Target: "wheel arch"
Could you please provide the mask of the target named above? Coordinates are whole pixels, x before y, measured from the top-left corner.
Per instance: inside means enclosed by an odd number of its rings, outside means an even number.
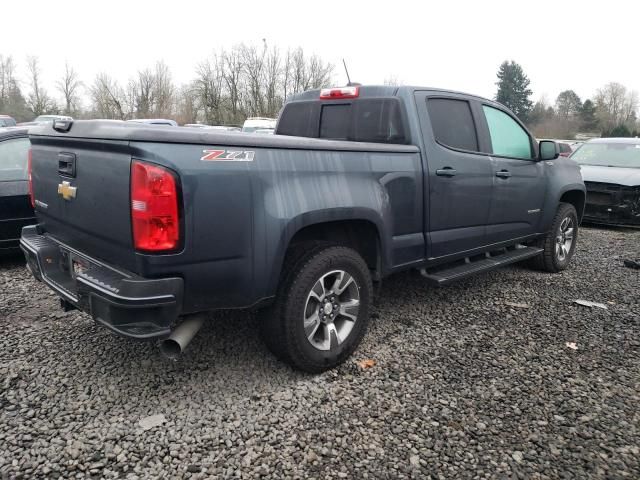
[[[569,203],[573,205],[576,210],[578,219],[578,223],[580,223],[582,219],[584,213],[586,201],[586,194],[584,190],[580,189],[570,189],[563,192],[560,197],[559,203]]]
[[[290,220],[284,230],[280,242],[273,259],[269,281],[269,291],[275,293],[279,282],[286,256],[297,246],[304,243],[323,242],[349,247],[355,250],[362,256],[373,275],[374,279],[381,277],[388,268],[389,253],[382,220],[374,211],[367,209],[349,209],[334,209],[303,214]]]

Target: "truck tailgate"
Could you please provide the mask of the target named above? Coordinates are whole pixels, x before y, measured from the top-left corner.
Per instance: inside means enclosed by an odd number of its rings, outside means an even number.
[[[135,271],[135,254],[132,245],[132,234],[130,204],[130,179],[131,155],[126,141],[117,141],[35,136],[31,136],[32,148],[32,170],[33,188],[38,219],[44,230],[57,240],[74,249],[130,270]]]

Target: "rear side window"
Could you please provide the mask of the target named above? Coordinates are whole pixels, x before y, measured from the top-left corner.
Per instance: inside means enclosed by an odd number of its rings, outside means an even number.
[[[457,149],[472,151],[479,151],[478,145],[477,134],[469,103],[464,100],[436,98],[427,99],[427,105],[429,116],[431,120],[433,132],[437,142],[445,146]]]
[[[280,135],[288,135],[341,140],[381,143],[404,144],[408,143],[408,138],[404,113],[400,101],[396,98],[364,98],[345,103],[326,102],[322,101],[302,102],[293,102],[286,105],[280,117],[276,133]]]
[[[533,159],[530,137],[526,132],[515,120],[505,113],[495,108],[483,105],[483,109],[489,129],[493,154],[508,157],[526,159]]]
[[[30,147],[30,142],[28,138],[20,138],[16,139],[9,139],[4,141],[0,141],[0,181],[12,181],[27,180],[28,156],[28,150]]]
[[[307,137],[317,137],[318,112],[320,103],[316,101],[313,102],[294,102],[287,104],[279,118],[277,128],[277,133],[283,135]]]
[[[353,138],[355,141],[385,143],[407,143],[407,136],[405,132],[402,111],[400,104],[396,99],[367,99],[354,103],[352,108],[355,110],[355,117]]]

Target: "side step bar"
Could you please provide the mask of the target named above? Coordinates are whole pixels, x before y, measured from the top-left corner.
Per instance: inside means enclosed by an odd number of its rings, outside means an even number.
[[[509,250],[504,250],[500,253],[496,254],[486,253],[484,257],[476,260],[466,258],[463,264],[459,264],[454,266],[444,266],[438,269],[421,269],[421,274],[432,284],[438,286],[443,286],[474,274],[485,272],[513,263],[519,262],[533,257],[542,253],[543,249],[535,247],[519,247]]]

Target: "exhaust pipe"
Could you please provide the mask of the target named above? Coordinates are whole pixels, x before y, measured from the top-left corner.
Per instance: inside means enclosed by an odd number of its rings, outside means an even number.
[[[181,355],[202,326],[207,314],[201,313],[192,315],[186,318],[178,327],[174,329],[170,336],[160,343],[160,351],[165,357],[170,359],[175,360]]]

